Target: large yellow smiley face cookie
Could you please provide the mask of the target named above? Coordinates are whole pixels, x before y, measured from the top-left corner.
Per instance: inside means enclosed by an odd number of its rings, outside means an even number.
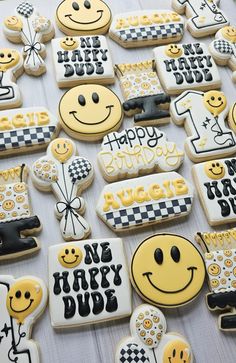
[[[56,21],[58,26],[65,34],[70,35],[74,35],[97,34],[95,35],[105,34],[107,31],[111,22],[111,11],[109,7],[101,0],[79,0],[75,1],[71,0],[65,0],[60,3],[57,9],[56,16]]]
[[[169,234],[158,234],[148,238],[141,243],[136,250],[133,256],[131,264],[131,275],[132,283],[138,294],[145,300],[158,306],[171,307],[183,305],[194,299],[200,291],[204,282],[205,274],[205,270],[204,261],[201,255],[195,246],[189,241],[181,236]]]
[[[91,141],[102,139],[104,135],[119,128],[123,117],[123,113],[121,103],[118,97],[109,89],[100,85],[90,84],[92,85],[83,85],[75,87],[66,92],[61,99],[59,107],[60,122],[65,131],[72,137],[76,139]]]

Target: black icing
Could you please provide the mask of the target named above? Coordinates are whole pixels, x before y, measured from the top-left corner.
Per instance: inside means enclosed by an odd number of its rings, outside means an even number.
[[[54,288],[53,290],[55,295],[59,295],[62,291],[63,289],[64,293],[69,293],[70,291],[70,286],[68,280],[69,272],[65,271],[64,273],[63,271],[61,275],[59,272],[57,272],[53,274],[54,280]],[[62,289],[60,283],[62,280]]]
[[[87,281],[86,279],[85,270],[81,269],[77,269],[73,271],[74,278],[73,289],[76,293],[77,292],[80,290],[81,287],[83,290],[87,290],[89,286]]]

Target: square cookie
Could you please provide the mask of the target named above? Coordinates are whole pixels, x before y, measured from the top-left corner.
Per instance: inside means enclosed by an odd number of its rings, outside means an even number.
[[[130,316],[132,310],[131,301],[131,293],[129,276],[124,253],[122,240],[118,238],[115,239],[103,239],[79,241],[55,245],[49,248],[49,291],[51,322],[54,328],[64,328],[77,326]]]
[[[57,38],[52,41],[53,58],[57,83],[60,88],[77,86],[82,83],[87,83],[110,84],[114,83],[114,73],[112,61],[106,38],[103,36],[95,36],[77,37],[68,36],[63,38]]]

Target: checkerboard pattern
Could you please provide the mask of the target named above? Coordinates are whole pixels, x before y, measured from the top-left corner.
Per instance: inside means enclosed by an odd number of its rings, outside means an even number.
[[[231,45],[228,41],[224,40],[215,40],[213,44],[215,49],[220,53],[225,54],[233,54],[233,50]]]
[[[47,143],[51,141],[53,135],[56,130],[56,126],[46,126],[42,127],[39,127],[23,129],[16,130],[12,131],[5,132],[0,132],[0,152],[5,150],[31,146],[36,145]]]
[[[137,345],[138,344],[127,344],[126,346],[121,349],[120,354],[119,361],[122,363],[149,363],[150,361],[146,354],[145,350]]]
[[[84,180],[87,176],[88,177],[90,173],[92,170],[92,166],[90,162],[86,159],[82,157],[78,157],[72,162],[68,169],[69,174],[73,184],[74,183]]]
[[[183,34],[183,26],[184,25],[176,23],[178,24],[173,24],[156,26],[144,27],[129,29],[121,30],[117,32],[117,36],[123,41],[125,42],[136,41],[147,40],[160,39],[164,39],[174,37]]]
[[[31,16],[34,10],[34,9],[33,5],[28,2],[23,2],[17,6],[16,11],[21,15],[27,18]]]
[[[179,216],[182,214],[187,214],[191,209],[192,202],[192,198],[188,197],[186,198],[176,199],[165,202],[155,203],[157,204],[151,204],[139,207],[132,207],[125,209],[104,214],[104,217],[107,223],[113,228],[117,230],[149,223],[161,220],[167,218],[174,218]]]

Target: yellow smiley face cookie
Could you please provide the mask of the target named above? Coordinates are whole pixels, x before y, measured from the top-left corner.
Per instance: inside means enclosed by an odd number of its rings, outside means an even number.
[[[236,41],[236,27],[232,26],[226,26],[221,29],[221,33],[224,38],[229,41],[233,43],[235,43]]]
[[[214,117],[219,116],[219,114],[223,112],[227,105],[227,101],[225,96],[223,92],[215,91],[209,91],[204,94],[204,104],[205,106],[210,112]]]
[[[2,49],[0,49],[0,71],[5,72],[10,69],[16,66],[20,61],[20,55],[18,51],[12,49],[6,48]]]
[[[70,35],[74,35],[97,34],[95,35],[105,34],[107,31],[111,22],[111,11],[104,1],[100,0],[79,0],[75,1],[71,0],[65,0],[60,3],[57,9],[56,14],[56,21],[58,26],[65,34]]]
[[[104,86],[92,84],[90,85],[81,85],[73,88],[66,92],[61,99],[59,106],[60,121],[63,128],[71,137],[82,140],[93,141],[102,139],[104,135],[119,128],[123,118],[123,114],[121,102],[114,92]]]
[[[136,250],[133,256],[131,264],[131,277],[132,283],[138,294],[145,300],[158,306],[171,307],[183,305],[194,299],[200,291],[204,282],[205,274],[205,270],[204,261],[201,255],[195,246],[189,241],[181,236],[169,234],[158,234],[148,238],[141,243]]]
[[[69,245],[64,248],[61,249],[58,254],[58,260],[63,267],[69,268],[73,268],[77,266],[81,263],[83,255],[82,256],[82,251],[77,247],[73,245]]]
[[[225,173],[225,168],[222,162],[220,161],[209,161],[204,164],[204,170],[206,175],[211,179],[216,180],[221,179],[224,177]]]
[[[79,44],[78,45],[78,41],[75,38],[71,37],[67,37],[63,38],[60,42],[60,46],[65,50],[69,50],[68,51],[72,50],[77,49]]]
[[[163,363],[189,363],[192,361],[191,356],[191,350],[189,346],[185,341],[176,339],[171,341],[165,346],[164,350],[163,359]]]
[[[177,58],[181,56],[182,56],[183,52],[182,48],[179,45],[175,44],[169,44],[171,45],[167,45],[165,49],[165,52],[167,56],[173,58]]]

